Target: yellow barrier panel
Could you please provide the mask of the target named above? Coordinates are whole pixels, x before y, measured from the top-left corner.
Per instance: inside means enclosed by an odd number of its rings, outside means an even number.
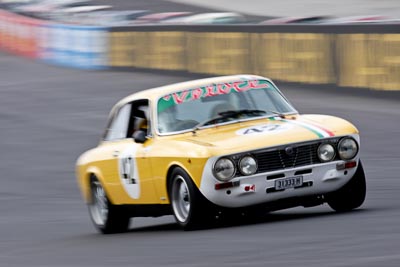
[[[249,33],[194,33],[192,32],[187,34],[188,61],[187,70],[194,73],[201,73],[222,75],[229,74],[248,73],[252,72],[250,61],[249,40]]]
[[[131,67],[146,68],[170,70],[186,70],[185,53],[185,33],[181,32],[113,32],[111,35],[110,65],[114,67]]]
[[[109,65],[113,67],[134,67],[133,53],[135,44],[133,40],[134,32],[111,32],[110,35]]]
[[[333,37],[328,34],[290,33],[264,33],[262,34],[252,34],[251,39],[252,55],[254,68],[254,72],[277,80],[292,82],[296,82],[320,84],[333,83],[335,82],[332,48],[333,42]]]
[[[348,87],[362,87],[383,90],[400,90],[400,34],[335,34],[313,33],[279,33],[187,32],[163,32],[112,32],[110,43],[110,65],[116,67],[131,67],[170,70],[178,70],[215,75],[220,75],[244,73],[253,73],[269,77],[275,80],[316,84],[335,84]]]
[[[151,43],[149,43],[148,37],[149,33],[147,32],[134,32],[133,35],[133,43],[135,44],[133,52],[133,57],[134,65],[135,67],[144,68],[149,68],[151,64],[150,59],[151,61],[151,55],[149,54]]]
[[[339,69],[338,76],[338,86],[363,87],[381,90],[400,90],[400,34],[342,34],[338,36],[337,47]]]

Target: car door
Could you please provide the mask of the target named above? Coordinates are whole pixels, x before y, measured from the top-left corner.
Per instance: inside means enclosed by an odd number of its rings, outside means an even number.
[[[136,143],[132,137],[134,131],[140,129],[142,120],[147,120],[148,115],[145,112],[147,100],[138,100],[124,105],[117,110],[111,120],[104,138],[103,147],[104,145],[104,151],[107,155],[107,159],[105,163],[105,167],[107,174],[107,181],[111,200],[116,204],[143,204],[156,203],[157,200],[153,182],[151,168],[149,159],[146,157],[146,153],[149,148],[151,142],[142,143]]]

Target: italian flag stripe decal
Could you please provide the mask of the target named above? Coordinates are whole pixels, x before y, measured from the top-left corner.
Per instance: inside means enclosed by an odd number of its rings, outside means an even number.
[[[271,118],[271,120],[281,121],[284,122],[298,125],[312,132],[320,138],[332,137],[334,134],[333,132],[315,124],[302,122],[301,121],[293,120],[289,120],[278,118]]]
[[[327,136],[333,137],[335,134],[331,131],[319,125],[312,122],[308,122],[308,124],[320,129],[323,131],[324,131],[329,135]]]

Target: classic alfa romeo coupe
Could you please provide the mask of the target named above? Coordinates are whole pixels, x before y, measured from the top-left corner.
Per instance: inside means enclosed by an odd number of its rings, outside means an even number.
[[[77,179],[85,201],[88,205],[90,217],[98,230],[103,233],[111,233],[127,231],[131,217],[158,216],[173,214],[178,224],[185,230],[199,228],[213,221],[221,214],[238,214],[252,216],[266,212],[299,206],[310,207],[325,203],[338,212],[349,211],[363,204],[366,193],[365,175],[359,156],[360,140],[358,130],[348,121],[332,116],[299,114],[270,79],[252,75],[235,75],[196,80],[145,90],[131,95],[121,100],[112,108],[107,128],[99,145],[80,156],[77,162]]]

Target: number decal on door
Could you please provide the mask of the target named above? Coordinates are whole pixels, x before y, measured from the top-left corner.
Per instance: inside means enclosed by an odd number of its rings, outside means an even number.
[[[138,199],[140,195],[140,181],[135,157],[136,153],[136,145],[131,145],[133,146],[129,146],[120,154],[118,162],[119,162],[119,176],[121,180],[122,185],[128,194],[131,198]]]
[[[127,184],[136,184],[137,182],[135,178],[134,171],[134,165],[133,158],[130,156],[129,156],[125,158],[121,158],[121,175]]]

